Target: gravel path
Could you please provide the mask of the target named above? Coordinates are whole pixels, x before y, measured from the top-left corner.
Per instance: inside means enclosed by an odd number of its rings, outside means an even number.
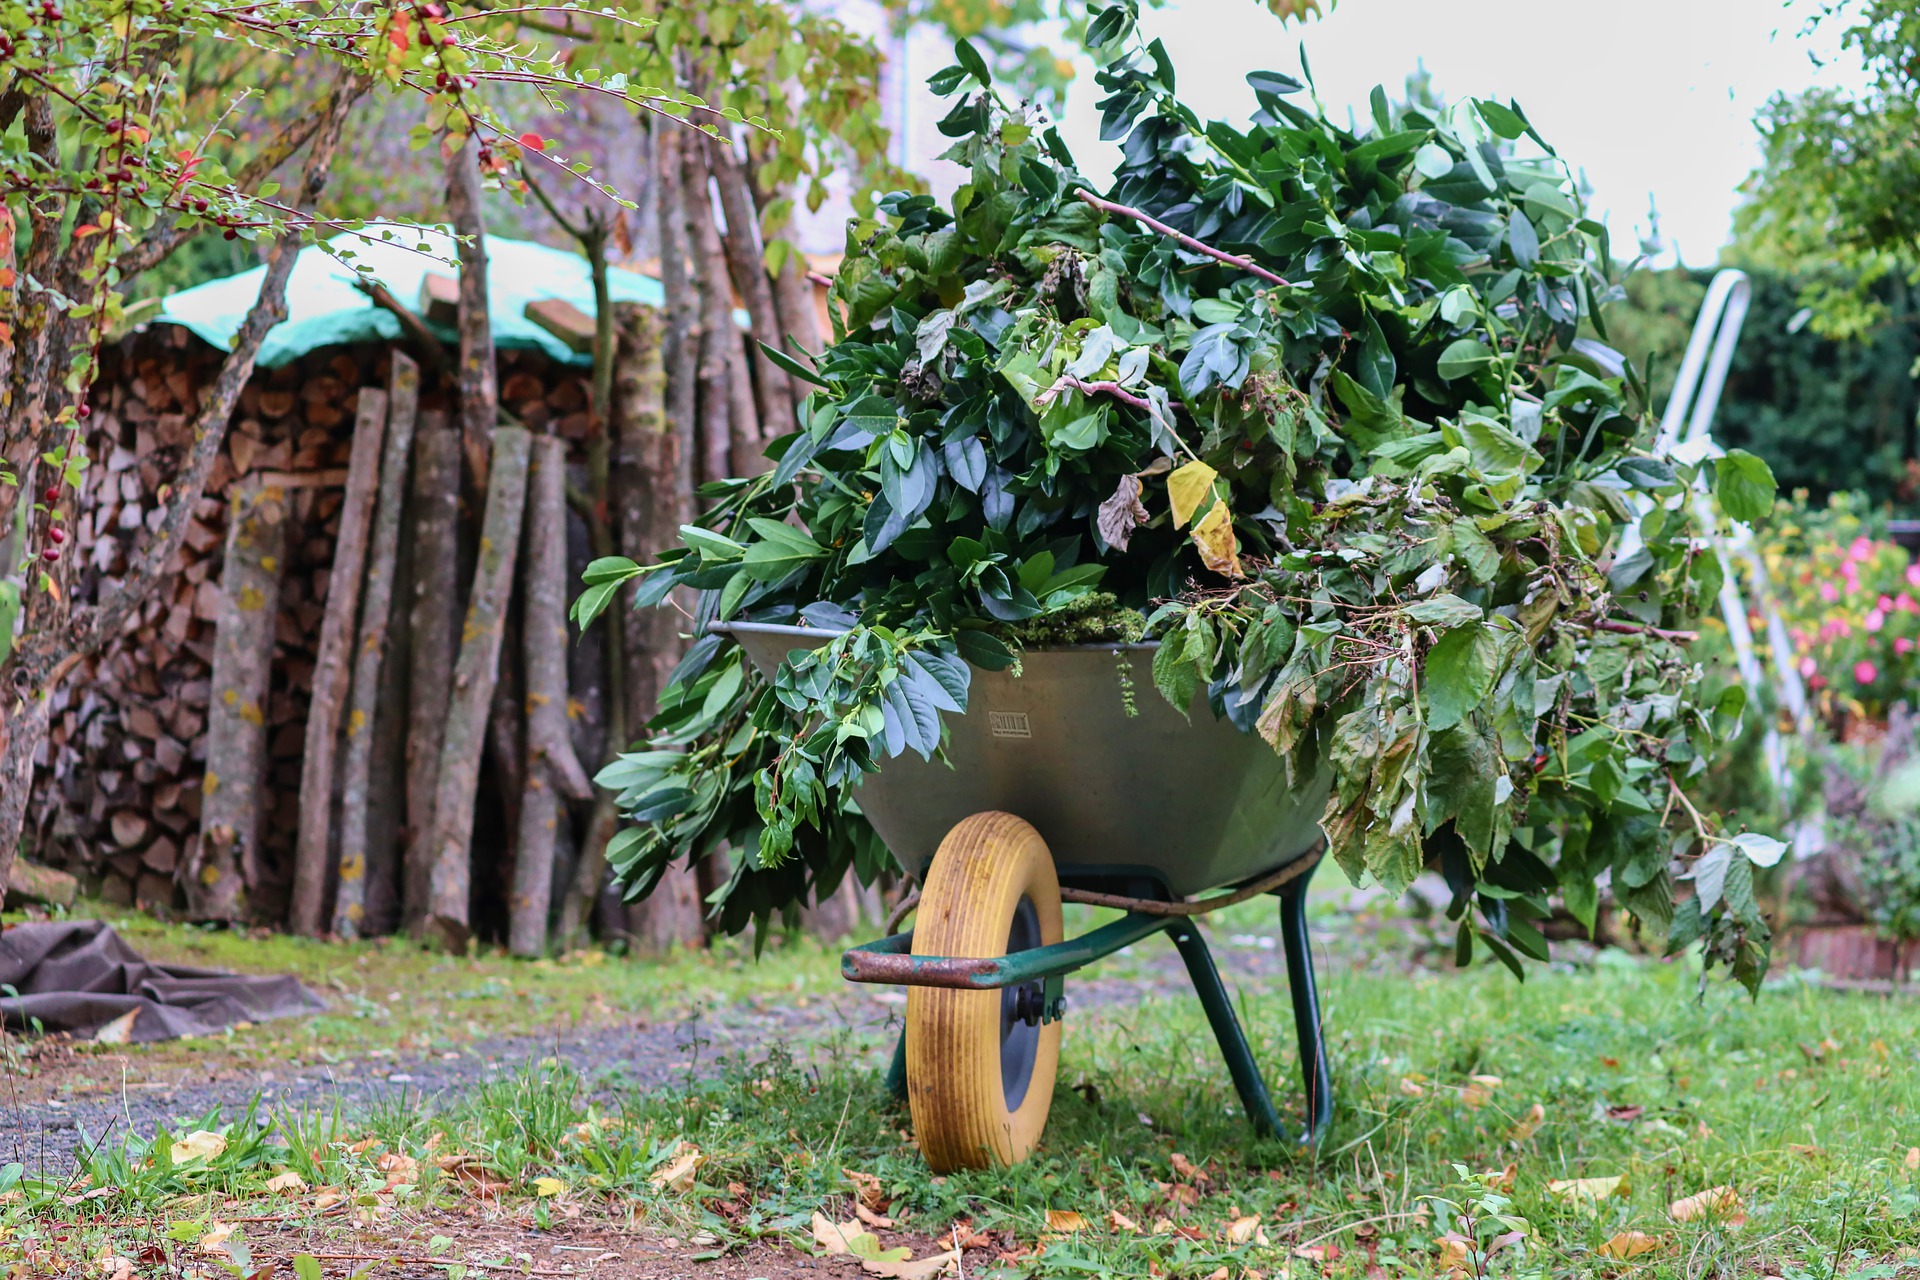
[[[0,1080],[0,1164],[18,1161],[32,1170],[63,1171],[72,1167],[81,1136],[150,1134],[161,1124],[176,1132],[219,1106],[230,1120],[258,1096],[263,1112],[362,1112],[375,1105],[441,1107],[464,1092],[533,1064],[556,1058],[572,1065],[599,1096],[682,1088],[713,1075],[724,1058],[759,1055],[784,1044],[801,1059],[838,1043],[884,1064],[904,1013],[905,994],[897,989],[848,987],[831,998],[792,1003],[770,996],[707,1013],[692,1005],[678,1020],[570,1029],[548,1034],[473,1042],[454,1052],[409,1055],[377,1050],[355,1063],[292,1063],[267,1070],[168,1071],[146,1081],[131,1073],[120,1083],[97,1083],[99,1077],[120,1074],[122,1065],[95,1055],[80,1061],[95,1083],[60,1092],[41,1081]],[[1098,1019],[1102,1008],[1187,992],[1186,976],[1170,944],[1151,938],[1069,982],[1070,1018]],[[1215,956],[1228,984],[1285,993],[1285,969],[1273,936],[1215,936]],[[125,1065],[137,1073],[142,1061],[133,1057]]]

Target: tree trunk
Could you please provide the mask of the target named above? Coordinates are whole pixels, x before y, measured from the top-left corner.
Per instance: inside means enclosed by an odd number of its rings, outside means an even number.
[[[745,170],[735,149],[730,127],[721,121],[722,137],[706,139],[706,148],[727,226],[723,245],[733,282],[749,313],[753,336],[779,349],[784,341],[759,234],[758,219]],[[797,429],[789,376],[753,344],[748,349],[761,441],[781,438]]]
[[[655,118],[656,207],[664,299],[662,347],[665,376],[665,410],[668,430],[678,443],[678,475],[674,491],[684,500],[682,510],[690,511],[697,470],[699,307],[688,273],[688,246],[682,200],[681,125]]]
[[[745,473],[740,464],[756,440],[742,433],[758,434],[752,424],[740,421],[739,405],[752,405],[750,390],[732,386],[734,366],[745,362],[734,354],[740,350],[739,333],[733,319],[731,288],[714,219],[704,148],[689,138],[682,146],[682,192],[690,254],[700,297],[701,327],[698,357],[700,480],[705,483]]]
[[[411,931],[428,911],[431,870],[439,846],[434,837],[435,807],[442,746],[457,651],[459,507],[461,476],[461,433],[446,424],[444,413],[425,414],[418,434],[413,482],[414,556],[407,750],[407,841],[403,879],[403,922]]]
[[[504,616],[511,593],[526,496],[529,437],[524,428],[502,427],[495,429],[481,544],[457,659],[440,758],[434,810],[435,848],[423,931],[452,952],[464,950],[469,934],[470,848],[480,764],[490,704],[499,663]]]
[[[347,718],[337,897],[333,917],[333,932],[346,939],[362,936],[367,899],[368,825],[373,753],[396,565],[419,391],[419,368],[411,359],[397,349],[390,352],[389,415],[378,489],[377,509],[368,560],[351,687],[351,708]]]
[[[546,952],[560,797],[582,801],[592,795],[591,784],[573,751],[569,731],[566,655],[568,643],[565,477],[565,442],[551,436],[533,440],[527,508],[527,530],[522,595],[526,704],[527,764],[511,903],[509,946],[513,954],[527,958]]]
[[[249,916],[247,864],[256,856],[267,761],[267,709],[288,512],[282,493],[254,482],[235,486],[230,509],[205,737],[207,754],[197,863],[183,868],[189,918],[194,920],[240,922]]]
[[[765,150],[749,139],[747,173],[763,235],[779,237],[779,269],[773,273],[775,301],[782,337],[779,348],[810,367],[823,348],[814,288],[808,277],[808,266],[798,247],[784,236],[791,218],[783,219],[778,226],[766,226],[765,213],[775,202],[783,199],[792,207],[792,189],[766,189],[759,180],[766,160]],[[789,379],[796,404],[813,389],[801,379]],[[788,337],[802,349],[796,352]]]
[[[133,614],[146,605],[182,543],[183,527],[202,496],[225,437],[226,427],[267,332],[285,316],[285,290],[300,248],[300,233],[284,235],[273,248],[257,296],[195,418],[192,446],[161,505],[161,521],[121,579],[119,589],[98,605],[57,626],[23,637],[0,672],[0,686],[15,692],[23,704],[5,717],[5,748],[0,753],[0,904],[21,836],[31,789],[34,759],[48,730],[51,693],[72,668],[125,628]],[[323,191],[344,121],[369,82],[343,71],[319,115],[293,206],[311,205]],[[38,260],[42,243],[58,238],[50,232],[36,238],[26,262],[29,269]],[[25,405],[16,393],[11,412],[32,417],[38,402]],[[17,355],[13,382],[17,394],[23,385]],[[38,395],[46,387],[27,384]]]
[[[293,930],[314,937],[324,930],[332,835],[332,812],[339,730],[350,674],[349,664],[371,523],[376,503],[387,407],[387,394],[375,388],[361,389],[344,501],[329,580],[326,606],[309,699],[301,782],[294,886],[290,912]]]

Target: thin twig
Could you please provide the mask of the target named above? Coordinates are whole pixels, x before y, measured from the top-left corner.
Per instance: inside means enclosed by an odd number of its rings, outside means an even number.
[[[1671,641],[1682,643],[1688,643],[1699,639],[1699,633],[1694,631],[1668,630],[1647,625],[1608,620],[1596,620],[1590,624],[1593,629],[1603,631],[1625,634],[1644,634]]]
[[[1162,222],[1141,210],[1106,200],[1082,188],[1075,193],[1084,202],[1107,213],[1132,219],[1163,235],[1171,238],[1186,248],[1247,272],[1278,286],[1290,287],[1292,283],[1245,257],[1231,254],[1208,245]]]
[[[1038,397],[1036,404],[1043,407],[1056,398],[1061,391],[1068,389],[1076,390],[1088,395],[1103,393],[1139,409],[1152,413],[1154,408],[1148,400],[1113,381],[1086,381],[1070,375],[1061,375],[1051,386]]]

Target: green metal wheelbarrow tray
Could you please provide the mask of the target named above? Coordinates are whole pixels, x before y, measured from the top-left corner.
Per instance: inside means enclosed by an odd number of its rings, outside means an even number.
[[[1250,1122],[1264,1136],[1284,1129],[1195,916],[1264,893],[1277,893],[1306,1102],[1305,1142],[1319,1138],[1330,1116],[1332,1099],[1305,913],[1306,889],[1323,844],[1318,822],[1331,782],[1326,770],[1296,790],[1268,744],[1213,716],[1202,693],[1184,718],[1151,686],[1152,643],[1029,650],[1015,673],[974,670],[967,714],[947,717],[946,761],[896,757],[862,783],[858,802],[879,836],[921,887],[915,929],[848,950],[841,966],[849,981],[907,986],[908,1015],[887,1083],[910,1102],[920,1148],[936,1170],[1018,1162],[1037,1142],[1053,1092],[1066,975],[1160,931],[1167,933],[1183,958]],[[829,629],[740,623],[711,628],[738,641],[758,668],[771,672],[791,650],[816,648],[837,634]],[[1074,939],[1061,936],[1061,901],[1120,907],[1126,915]],[[1194,902],[1191,896],[1218,888],[1230,892]]]

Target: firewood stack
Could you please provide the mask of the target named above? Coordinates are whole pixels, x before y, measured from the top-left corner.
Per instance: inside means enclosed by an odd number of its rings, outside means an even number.
[[[205,862],[200,849],[215,657],[230,529],[235,500],[264,489],[284,505],[278,587],[261,725],[265,756],[256,848],[241,858],[249,917],[266,922],[284,921],[293,874],[308,715],[339,535],[361,389],[385,393],[393,367],[390,348],[368,344],[319,350],[278,369],[259,372],[243,393],[224,450],[168,581],[131,629],[60,686],[29,820],[30,857],[80,874],[106,899],[164,912],[185,908],[184,874]],[[102,598],[157,515],[157,495],[188,444],[189,412],[219,363],[219,354],[181,330],[161,326],[109,348],[92,402],[91,457],[73,525],[84,567],[73,588],[82,602]],[[365,818],[367,846],[394,851],[404,839],[405,666],[404,623],[412,597],[406,549],[414,518],[404,512],[397,580],[392,585],[388,659],[378,706],[401,717],[374,752]],[[570,473],[584,466],[588,392],[583,372],[525,350],[500,355],[501,406],[536,433],[551,433],[564,442]],[[365,909],[384,932],[397,924],[398,889],[369,886]],[[450,393],[430,371],[420,379],[419,418],[449,413]],[[469,474],[462,501],[463,561],[476,538],[477,495]],[[504,884],[507,867],[475,870]],[[455,578],[465,590],[470,561]],[[574,582],[584,561],[567,567]]]

